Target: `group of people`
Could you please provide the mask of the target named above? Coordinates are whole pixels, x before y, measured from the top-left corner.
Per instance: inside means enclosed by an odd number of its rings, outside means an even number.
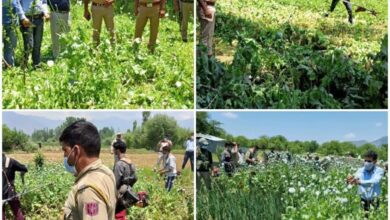
[[[15,50],[17,43],[17,28],[18,26],[23,37],[23,44],[24,48],[23,53],[22,67],[26,67],[31,54],[32,56],[32,63],[34,67],[38,67],[41,61],[41,48],[45,22],[50,21],[52,47],[52,54],[54,59],[58,58],[61,50],[59,41],[60,35],[70,31],[71,21],[70,11],[71,5],[70,0],[2,0],[2,6],[4,57],[3,61],[5,69],[15,65]],[[156,45],[160,19],[165,17],[166,11],[166,0],[134,0],[134,12],[136,19],[135,33],[134,38],[141,39],[148,20],[150,24],[150,36],[148,46],[149,50],[153,52]],[[115,45],[115,27],[114,18],[115,12],[114,8],[115,0],[91,0],[91,7],[89,6],[90,0],[84,0],[84,18],[88,21],[92,19],[93,34],[92,35],[93,41],[97,46],[100,42],[100,35],[103,20],[110,35],[110,40],[111,44]],[[193,10],[193,0],[174,0],[174,5],[175,11],[181,15],[180,25],[182,41],[188,42],[188,25],[189,19]]]
[[[147,192],[135,192],[131,189],[138,180],[135,166],[130,159],[126,157],[126,143],[118,139],[113,145],[113,150],[116,160],[113,170],[111,170],[103,164],[100,158],[100,153],[101,145],[99,133],[96,127],[91,123],[84,120],[80,120],[73,123],[64,129],[59,139],[62,149],[64,157],[63,161],[65,170],[72,174],[75,178],[75,182],[69,192],[63,208],[64,215],[64,219],[91,219],[92,217],[96,219],[126,219],[126,210],[132,206],[144,207],[148,205],[147,196]],[[23,172],[27,172],[27,168],[15,160],[3,155],[3,219],[5,219],[5,204],[8,203],[16,219],[21,220],[25,218],[20,207],[19,195],[15,191],[15,187],[14,183],[16,171]]]
[[[358,169],[356,173],[353,176],[351,175],[346,178],[347,183],[351,185],[356,185],[358,188],[358,194],[361,198],[362,206],[367,216],[370,210],[379,208],[381,189],[381,181],[386,171],[377,164],[378,154],[370,149],[363,155],[364,161],[364,166]],[[197,190],[201,190],[203,183],[206,189],[212,190],[211,177],[217,168],[218,165],[214,164],[212,154],[208,147],[209,141],[203,137],[197,140],[197,163],[196,182]],[[225,144],[225,148],[221,156],[221,165],[224,169],[227,176],[232,176],[235,168],[238,166],[242,152],[240,152],[239,145],[233,142]],[[248,149],[243,159],[247,165],[253,165],[259,163],[258,156],[259,149],[264,149],[265,146],[258,147],[257,145]],[[276,160],[282,160],[282,156],[273,150],[268,153],[264,152],[262,163],[268,163],[268,160],[272,158]],[[288,151],[285,158],[288,162],[292,160],[292,156]],[[319,161],[318,155],[313,161]]]

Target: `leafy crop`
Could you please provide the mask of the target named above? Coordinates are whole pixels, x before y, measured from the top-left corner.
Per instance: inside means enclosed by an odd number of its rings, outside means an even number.
[[[18,177],[16,181],[16,187],[18,192],[22,192],[23,187],[30,192],[21,197],[22,208],[28,219],[58,219],[62,218],[62,208],[67,197],[69,191],[74,182],[74,177],[65,170],[62,164],[45,164],[42,169],[37,169],[33,166],[29,166],[29,170],[25,177],[25,186],[22,185]],[[149,194],[149,199],[150,205],[146,208],[142,208],[134,207],[128,210],[128,219],[175,219],[182,220],[193,219],[193,201],[192,178],[192,174],[189,170],[185,170],[175,183],[173,190],[169,193],[165,190],[163,180],[148,168],[137,169],[138,181],[134,187],[135,191],[147,191]]]
[[[18,67],[3,71],[3,108],[68,108],[100,108],[120,109],[129,108],[180,108],[185,109],[193,107],[193,43],[182,43],[178,24],[172,16],[161,20],[158,41],[158,46],[154,54],[150,54],[146,47],[149,37],[149,25],[145,29],[143,41],[141,44],[132,41],[134,37],[135,19],[132,8],[124,10],[118,3],[115,20],[117,39],[115,49],[110,46],[108,34],[103,25],[102,29],[101,43],[97,49],[93,49],[91,24],[82,17],[83,11],[82,6],[74,4],[71,11],[72,17],[71,33],[62,36],[61,41],[65,45],[59,58],[51,67],[51,41],[49,24],[45,24],[44,37],[42,44],[42,67],[35,70],[30,67],[26,71]],[[16,52],[17,64],[21,62],[23,43],[20,33],[18,33],[18,46]],[[190,23],[189,31],[193,25]],[[188,31],[190,37],[192,32]]]
[[[359,165],[345,161],[332,164],[327,171],[321,170],[309,163],[299,162],[292,164],[286,164],[279,162],[274,162],[265,166],[243,168],[230,178],[224,174],[213,179],[212,191],[201,190],[197,192],[197,213],[198,219],[303,219],[363,219],[364,215],[356,187],[348,186],[345,181],[347,174],[353,174]],[[369,219],[387,219],[387,175],[381,181],[382,192],[380,198],[380,206],[378,210],[371,212]]]
[[[350,27],[341,18],[346,16],[336,10],[332,17],[340,16],[340,19],[328,18],[322,18],[321,14],[329,7],[324,2],[314,1],[310,2],[304,1],[261,2],[249,0],[240,1],[232,0],[228,3],[221,2],[217,19],[216,44],[216,58],[207,58],[203,48],[199,48],[197,52],[197,105],[201,108],[387,108],[387,38],[386,31],[387,11],[380,9],[374,5],[366,5],[381,11],[378,17],[371,17],[365,14],[356,15],[356,24]],[[231,62],[220,62],[225,59],[224,55],[232,53]],[[361,5],[367,2],[356,2]]]

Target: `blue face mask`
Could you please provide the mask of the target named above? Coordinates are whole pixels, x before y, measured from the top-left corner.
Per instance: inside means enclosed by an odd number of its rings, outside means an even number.
[[[67,171],[73,174],[73,176],[76,172],[75,166],[72,166],[68,164],[68,157],[71,153],[72,153],[73,149],[72,150],[68,155],[68,156],[64,157],[64,164],[66,171]]]

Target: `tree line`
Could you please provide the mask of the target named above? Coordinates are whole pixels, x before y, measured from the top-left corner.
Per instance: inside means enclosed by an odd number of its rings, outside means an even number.
[[[316,141],[290,141],[282,135],[278,135],[270,137],[265,135],[254,139],[249,139],[244,136],[234,136],[228,133],[221,127],[222,123],[212,119],[211,120],[207,112],[197,112],[196,122],[197,126],[197,133],[209,134],[215,136],[220,137],[230,142],[235,142],[239,143],[241,147],[262,146],[269,150],[274,149],[278,151],[283,151],[288,150],[294,154],[315,153],[322,155],[337,155],[341,156],[350,155],[354,157],[364,154],[367,150],[371,149],[377,152],[381,159],[387,160],[388,145],[377,146],[367,143],[361,146],[357,146],[350,142],[343,142],[335,140],[328,141],[321,144]]]
[[[117,131],[112,127],[104,127],[99,130],[102,148],[106,148],[110,147],[118,132],[122,133],[122,138],[126,143],[128,147],[134,149],[143,148],[149,150],[157,150],[157,143],[164,138],[169,138],[173,143],[173,148],[181,148],[188,137],[193,134],[193,131],[189,129],[180,127],[174,118],[163,114],[157,114],[151,117],[151,112],[145,110],[142,114],[142,124],[138,125],[137,121],[135,120],[129,125],[127,130],[123,131]],[[2,144],[4,151],[16,150],[29,151],[33,151],[40,147],[59,147],[58,139],[62,132],[67,126],[76,121],[82,119],[77,117],[67,117],[64,122],[55,128],[45,128],[33,130],[31,136],[20,130],[9,128],[7,125],[3,124],[3,137]],[[120,121],[117,123],[124,123]]]

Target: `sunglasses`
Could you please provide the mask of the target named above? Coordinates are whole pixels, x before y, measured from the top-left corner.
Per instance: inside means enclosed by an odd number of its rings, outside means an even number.
[[[370,163],[374,161],[370,160],[364,160],[364,162],[367,162]]]

